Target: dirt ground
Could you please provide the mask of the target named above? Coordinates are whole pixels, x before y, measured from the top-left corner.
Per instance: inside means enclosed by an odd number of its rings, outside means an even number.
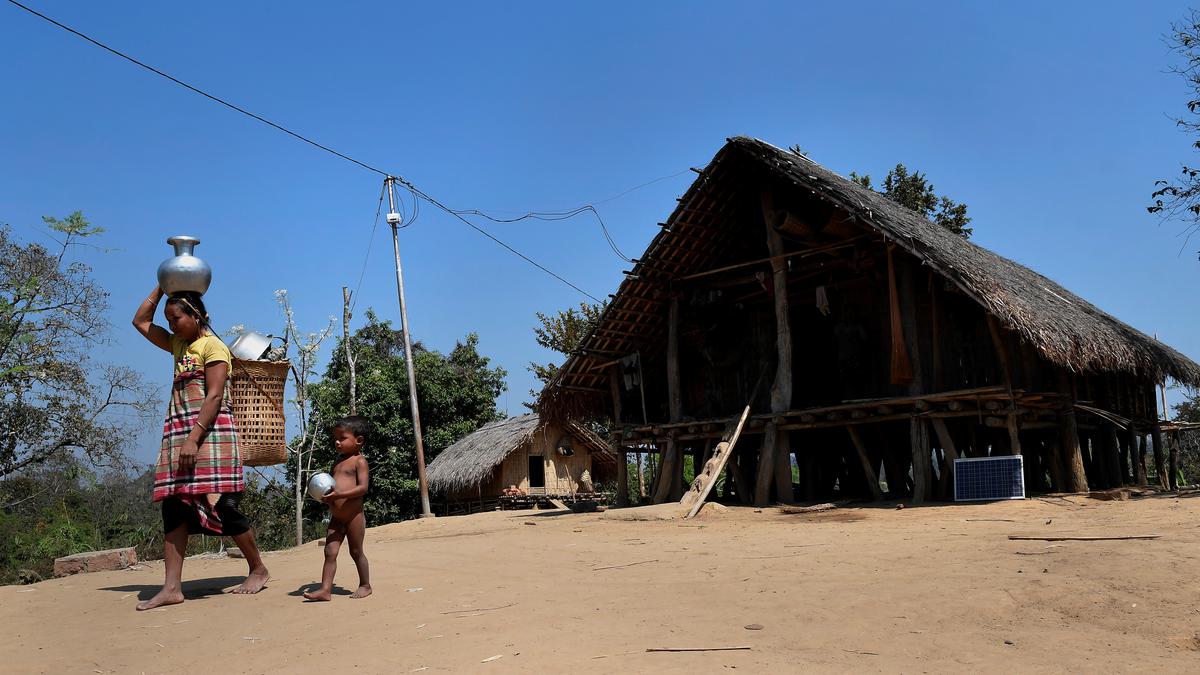
[[[326,672],[356,667],[358,672],[800,672],[1199,672],[1200,660],[1200,498],[1162,496],[1115,502],[1079,497],[898,509],[892,504],[789,515],[776,509],[706,509],[696,521],[672,520],[662,506],[583,515],[566,512],[500,512],[408,522],[370,529],[367,542],[375,595],[360,601],[346,597],[357,582],[352,562],[343,555],[334,602],[306,603],[298,594],[319,577],[322,555],[316,543],[266,556],[273,580],[257,597],[220,594],[240,580],[245,563],[232,559],[189,559],[185,566],[187,603],[141,614],[132,609],[139,598],[151,597],[162,577],[161,562],[126,571],[88,574],[22,587],[0,587],[0,670],[13,673]],[[1163,535],[1152,541],[1012,541],[1007,535]],[[739,651],[647,652],[652,648],[745,647]]]

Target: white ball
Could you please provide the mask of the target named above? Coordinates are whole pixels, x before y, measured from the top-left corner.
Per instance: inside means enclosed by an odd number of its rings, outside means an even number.
[[[308,495],[313,499],[317,501],[322,501],[323,497],[333,490],[335,486],[335,479],[328,473],[321,472],[313,475],[308,482],[307,491]]]

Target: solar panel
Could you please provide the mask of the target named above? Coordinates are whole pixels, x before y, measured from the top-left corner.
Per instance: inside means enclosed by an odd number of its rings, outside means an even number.
[[[955,501],[983,501],[1013,499],[1022,499],[1026,496],[1023,475],[1023,457],[1019,455],[956,459],[954,477]]]

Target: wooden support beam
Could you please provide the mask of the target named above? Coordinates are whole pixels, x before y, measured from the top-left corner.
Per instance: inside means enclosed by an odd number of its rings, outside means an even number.
[[[877,501],[882,500],[883,495],[879,485],[879,481],[867,453],[866,448],[859,433],[855,427],[851,426],[846,428],[854,446],[863,472],[864,478],[871,492],[873,500]]]
[[[1022,455],[1022,450],[1019,435],[1019,421],[1016,413],[1010,413],[1006,419],[1006,427],[1008,432],[1010,449],[1012,455]]]
[[[1109,480],[1109,487],[1121,487],[1125,482],[1119,457],[1120,451],[1120,441],[1118,427],[1113,424],[1106,424],[1104,451]]]
[[[1179,452],[1180,440],[1178,431],[1170,431],[1168,439],[1168,449],[1169,453],[1168,466],[1168,481],[1169,489],[1173,491],[1177,491],[1179,487],[1178,483],[1179,469]]]
[[[1151,432],[1152,447],[1157,480],[1159,485],[1163,489],[1169,489],[1169,481],[1164,459],[1164,443],[1163,432],[1159,424],[1155,424]]]
[[[1133,465],[1135,484],[1139,486],[1145,486],[1147,482],[1145,460],[1145,436],[1138,433],[1135,428],[1135,425],[1131,422],[1127,428],[1127,432],[1129,437],[1128,441]]]
[[[1012,390],[1012,375],[1009,356],[1002,328],[995,316],[989,313],[987,316],[987,322],[996,353],[997,361],[1004,385],[1008,390]]]
[[[628,464],[626,452],[618,446],[614,448],[617,460],[616,475],[617,484],[616,491],[616,507],[624,507],[629,505],[628,474],[627,476]],[[610,368],[610,386],[613,399],[613,417],[614,429],[620,425],[623,413],[621,395],[619,366],[615,365]]]
[[[1063,473],[1063,482],[1057,488],[1065,492],[1088,492],[1088,483],[1083,463],[1082,452],[1075,413],[1073,388],[1070,374],[1060,370],[1058,377],[1058,387],[1062,402],[1058,411],[1059,433],[1058,453]]]
[[[889,243],[887,250],[887,265],[889,288],[889,322],[891,334],[890,377],[891,384],[907,384],[913,381],[914,372],[911,356],[905,336],[904,323],[904,317],[900,300],[893,253],[894,245]]]
[[[679,343],[680,304],[678,296],[671,298],[668,304],[668,333],[666,363],[669,417],[671,422],[679,422],[682,417],[682,389],[680,380]],[[657,504],[669,501],[678,501],[683,492],[682,477],[683,464],[678,445],[673,437],[669,437],[663,457],[653,501]]]
[[[928,427],[925,419],[921,417],[912,417],[910,424],[910,441],[913,466],[912,470],[914,487],[912,500],[912,504],[921,504],[925,501],[931,486],[930,465],[931,457],[928,434]],[[889,474],[889,480],[893,479]]]
[[[953,478],[955,461],[958,457],[957,450],[944,419],[940,418],[932,418],[930,422],[934,430],[945,456],[945,465],[941,473],[940,482],[940,492],[953,498]]]
[[[792,342],[789,317],[787,282],[787,263],[782,257],[785,253],[783,241],[776,227],[777,218],[771,190],[764,190],[761,194],[761,206],[765,228],[768,252],[771,257],[772,283],[776,330],[776,369],[771,391],[771,412],[782,412],[790,409],[792,396]],[[771,492],[773,484],[777,493],[782,492],[784,463],[778,461],[776,457],[780,452],[780,447],[786,443],[786,434],[782,438],[777,424],[769,423],[766,429],[766,436],[761,450],[755,488],[755,505],[766,506],[771,502]],[[789,463],[786,472],[787,493],[775,495],[780,502],[792,502]]]

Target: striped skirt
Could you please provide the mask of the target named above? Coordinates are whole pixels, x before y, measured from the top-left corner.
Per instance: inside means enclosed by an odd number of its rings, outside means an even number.
[[[244,488],[243,467],[238,447],[236,427],[232,413],[227,389],[218,415],[200,443],[194,467],[186,472],[179,469],[179,452],[197,420],[206,395],[205,374],[200,370],[177,375],[174,381],[155,474],[153,498],[157,503],[173,497],[196,509],[200,524],[204,530],[214,534],[221,534],[220,521],[206,496],[242,492]]]

